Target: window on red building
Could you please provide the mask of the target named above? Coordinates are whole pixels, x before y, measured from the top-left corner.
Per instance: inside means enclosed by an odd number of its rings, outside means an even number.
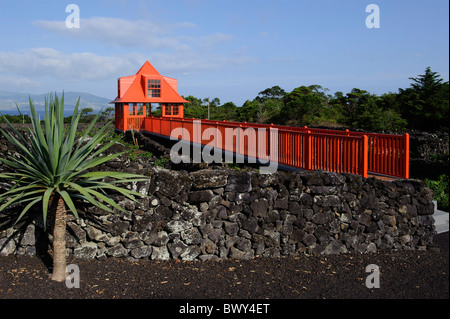
[[[148,97],[152,97],[157,98],[161,97],[161,80],[148,80]]]
[[[172,107],[172,115],[178,115],[179,113],[179,105],[177,104],[173,104]]]
[[[137,103],[137,115],[144,115],[143,112],[143,103]]]

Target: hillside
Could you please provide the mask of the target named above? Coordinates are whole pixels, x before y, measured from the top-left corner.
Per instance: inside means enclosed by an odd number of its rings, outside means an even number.
[[[44,101],[48,94],[30,94],[14,92],[2,91],[0,89],[0,111],[16,111],[16,102],[22,112],[27,112],[29,108],[29,96],[34,102],[37,110],[44,109]],[[65,102],[65,109],[73,109],[79,97],[81,97],[80,104],[81,107],[89,107],[95,110],[108,107],[108,105],[114,98],[109,99],[83,92],[64,92]],[[61,92],[57,92],[58,97],[62,96]]]

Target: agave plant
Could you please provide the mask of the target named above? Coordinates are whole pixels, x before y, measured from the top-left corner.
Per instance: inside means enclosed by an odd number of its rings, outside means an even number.
[[[45,230],[49,219],[52,221],[53,235],[53,268],[52,279],[56,281],[64,281],[66,277],[66,248],[65,237],[67,212],[72,212],[78,220],[76,204],[82,201],[87,202],[111,213],[123,209],[108,196],[108,192],[117,192],[135,201],[141,194],[120,186],[125,183],[145,180],[144,176],[119,172],[92,172],[93,168],[123,154],[102,155],[104,152],[118,141],[119,137],[102,144],[108,134],[106,130],[108,126],[104,126],[90,139],[86,138],[92,130],[101,112],[93,120],[85,131],[81,138],[76,138],[78,125],[81,114],[78,110],[79,100],[75,108],[68,131],[64,131],[64,93],[60,100],[55,93],[55,99],[51,97],[45,101],[45,108],[44,125],[42,126],[33,103],[30,98],[30,106],[32,125],[27,137],[23,135],[5,119],[10,129],[8,133],[0,130],[15,147],[20,155],[0,159],[5,164],[10,167],[11,172],[0,174],[0,178],[8,179],[13,186],[7,191],[0,195],[0,212],[9,207],[19,207],[16,223],[35,205],[41,205]]]

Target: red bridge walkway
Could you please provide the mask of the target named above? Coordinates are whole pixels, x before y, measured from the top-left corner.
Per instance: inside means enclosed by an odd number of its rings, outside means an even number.
[[[298,127],[205,120],[198,120],[182,118],[133,116],[126,114],[125,118],[116,116],[116,129],[122,131],[132,130],[151,133],[169,137],[175,132],[179,132],[173,137],[193,143],[215,147],[237,154],[260,159],[273,161],[291,167],[308,170],[314,170],[318,169],[340,173],[342,172],[356,174],[366,177],[370,175],[377,175],[394,178],[409,178],[409,134],[399,135],[366,133]]]
[[[175,137],[196,144],[204,145],[267,162],[280,164],[295,168],[310,170],[322,169],[327,171],[352,173],[367,177],[368,174],[394,178],[409,178],[409,135],[390,135],[307,128],[219,121],[184,119],[184,105],[189,102],[177,93],[177,80],[161,75],[147,60],[136,74],[119,78],[117,96],[111,103],[115,105],[115,128],[123,132],[131,129],[169,137],[175,132]],[[163,117],[151,117],[152,103],[160,105]]]

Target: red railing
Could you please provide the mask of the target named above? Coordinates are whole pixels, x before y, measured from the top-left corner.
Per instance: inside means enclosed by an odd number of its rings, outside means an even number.
[[[215,147],[237,154],[266,161],[270,160],[286,165],[303,169],[313,170],[318,169],[340,173],[344,172],[356,174],[367,177],[369,173],[404,178],[409,178],[409,134],[394,135],[320,129],[304,127],[291,127],[276,125],[203,120],[150,117],[135,117],[131,116],[127,118],[126,128],[138,131],[144,131],[169,137],[175,128],[183,128],[182,133],[175,137],[195,143]],[[123,120],[116,118],[116,129],[123,130]]]
[[[367,136],[368,140],[367,153],[368,151],[367,161],[368,171],[372,173],[404,178],[409,178],[409,134],[399,135],[370,133],[354,132],[347,130],[339,130],[317,129],[305,127],[296,127],[291,129],[302,132],[309,131],[313,133],[329,136],[330,135],[355,136]],[[274,126],[279,127],[284,128],[281,126]]]

